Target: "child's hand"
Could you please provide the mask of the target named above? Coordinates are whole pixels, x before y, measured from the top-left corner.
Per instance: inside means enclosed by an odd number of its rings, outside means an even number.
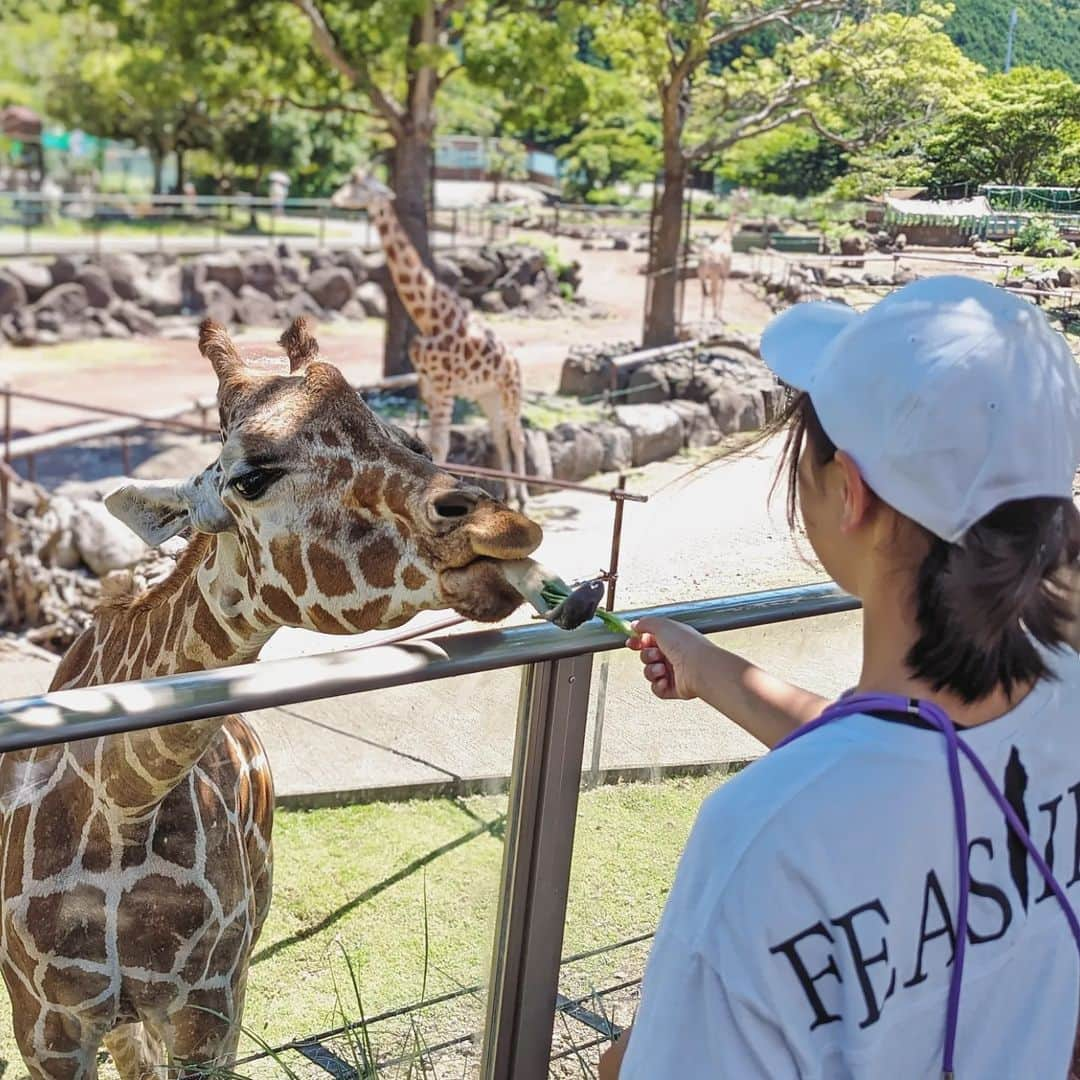
[[[635,623],[635,636],[629,640],[628,646],[639,653],[644,669],[644,674],[656,696],[666,700],[689,700],[697,697],[696,681],[703,650],[708,644],[705,638],[694,630],[671,620],[662,618],[644,618]]]

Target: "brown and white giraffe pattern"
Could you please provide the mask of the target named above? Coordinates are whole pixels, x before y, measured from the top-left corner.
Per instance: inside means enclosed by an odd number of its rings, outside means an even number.
[[[391,197],[370,188],[362,197],[377,228],[397,294],[420,334],[410,343],[409,356],[418,375],[420,393],[430,414],[430,447],[436,463],[447,461],[454,400],[458,396],[477,401],[489,420],[501,470],[525,475],[525,439],[521,420],[522,376],[519,361],[493,331],[424,265],[396,215]],[[525,482],[508,482],[508,497],[523,506],[528,496]],[[352,187],[363,187],[364,180],[355,180]]]
[[[94,1078],[99,1045],[107,1045],[124,1080],[141,1080],[170,1063],[232,1060],[239,1030],[249,958],[269,908],[273,785],[264,751],[244,719],[233,716],[0,756],[0,966],[11,997],[15,1035],[33,1078]],[[243,365],[221,328],[205,323],[199,345],[217,369],[224,444],[220,458],[202,476],[175,488],[179,495],[124,495],[128,505],[158,516],[155,536],[193,523],[197,530],[170,577],[143,594],[111,601],[62,659],[51,688],[85,686],[249,662],[281,624],[341,634],[398,625],[420,609],[451,606],[472,618],[501,619],[521,601],[498,572],[498,560],[528,556],[541,539],[536,525],[437,469],[405,434],[388,427],[362,404],[336,369],[316,361],[317,346],[299,323],[284,336],[292,372],[287,376]],[[262,496],[245,500],[229,484],[256,461],[279,473]]]

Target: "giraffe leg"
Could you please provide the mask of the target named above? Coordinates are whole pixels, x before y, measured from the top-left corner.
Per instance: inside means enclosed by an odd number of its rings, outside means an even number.
[[[442,465],[448,459],[454,398],[451,394],[442,396],[434,396],[427,402],[429,414],[430,427],[429,442],[434,462]]]
[[[499,469],[504,472],[512,472],[509,450],[507,425],[501,393],[488,393],[479,398],[479,402],[489,421],[495,448]],[[521,498],[515,481],[508,480],[504,482],[505,496],[507,502]]]
[[[526,475],[525,448],[525,440],[520,413],[512,413],[508,420],[508,428],[514,471],[520,475]],[[517,502],[520,510],[524,510],[528,500],[528,485],[523,481],[518,481],[517,486]]]
[[[727,274],[721,267],[721,271],[718,275],[714,291],[714,318],[718,321],[722,321],[723,300],[726,286]]]
[[[44,1022],[37,1022],[28,1015],[23,1015],[17,1004],[12,1015],[15,1038],[32,1080],[98,1080],[97,1052],[102,1036],[100,1029],[90,1029],[69,1013],[43,1005],[38,1006],[47,1013]]]
[[[121,1080],[162,1080],[167,1062],[164,1045],[143,1023],[118,1026],[105,1036],[103,1042],[112,1057]]]

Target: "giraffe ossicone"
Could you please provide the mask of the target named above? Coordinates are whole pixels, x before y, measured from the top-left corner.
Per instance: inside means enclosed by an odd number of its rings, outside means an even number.
[[[521,418],[523,391],[521,367],[516,357],[454,290],[441,283],[423,262],[395,212],[393,191],[357,167],[349,179],[330,199],[336,207],[365,209],[376,226],[396,293],[420,334],[410,342],[409,357],[418,375],[419,391],[430,415],[430,446],[436,463],[448,460],[450,429],[455,397],[463,397],[477,402],[489,420],[500,470],[520,476],[526,475],[525,438]],[[527,483],[511,479],[506,481],[507,499],[524,509],[528,496]]]
[[[276,629],[286,625],[345,635],[400,624],[422,609],[452,608],[472,619],[497,620],[512,612],[547,573],[529,557],[542,538],[536,523],[437,468],[421,445],[371,412],[336,368],[319,361],[317,342],[299,320],[281,339],[289,358],[288,372],[246,365],[220,325],[203,323],[198,346],[217,374],[223,445],[218,459],[198,476],[172,483],[126,484],[106,500],[110,509],[153,544],[188,529],[191,537],[171,575],[140,594],[117,596],[104,604],[58,666],[51,689],[83,687],[252,661]],[[94,1080],[100,1046],[108,1047],[123,1080],[144,1080],[182,1062],[228,1066],[235,1056],[251,954],[267,913],[271,893],[273,785],[264,749],[242,717],[228,716],[0,756],[0,969],[9,992],[15,1037],[33,1080]]]

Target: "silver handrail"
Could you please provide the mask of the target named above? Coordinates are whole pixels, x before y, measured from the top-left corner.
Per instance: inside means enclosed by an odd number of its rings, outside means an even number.
[[[571,634],[544,623],[310,656],[257,663],[145,680],[88,687],[0,702],[0,752],[89,738],[186,721],[555,660],[619,648],[623,641],[595,620]],[[627,613],[630,619],[652,615],[669,617],[708,633],[851,610],[859,603],[830,582],[642,609]]]

